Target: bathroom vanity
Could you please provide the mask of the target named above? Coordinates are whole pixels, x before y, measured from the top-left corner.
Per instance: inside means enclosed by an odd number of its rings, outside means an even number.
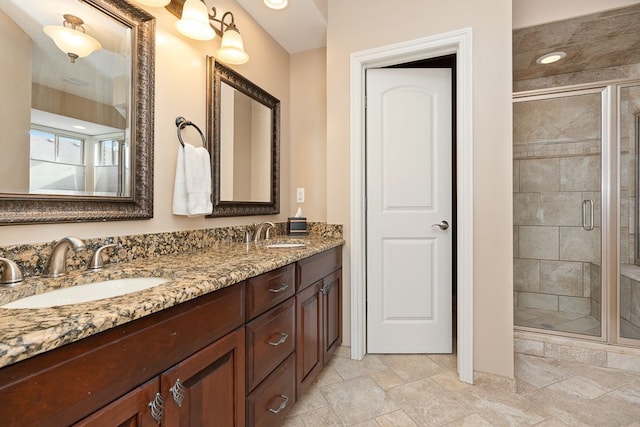
[[[239,244],[204,254],[163,261],[177,264],[174,281],[148,290],[113,299],[112,303],[79,304],[62,310],[74,310],[86,313],[51,326],[44,318],[30,326],[24,324],[24,336],[16,337],[7,332],[3,343],[14,343],[13,350],[4,346],[2,352],[31,352],[40,354],[23,354],[0,369],[0,417],[3,425],[78,425],[82,426],[133,425],[276,426],[283,420],[297,399],[310,385],[341,342],[342,239],[319,239],[301,248],[275,249]],[[28,310],[6,310],[0,310],[0,319],[11,330],[28,321]],[[84,337],[77,330],[81,318],[86,318],[88,328],[103,329]],[[109,310],[119,312],[113,325],[103,321]],[[159,258],[145,262],[151,271],[163,262]],[[60,331],[58,338],[42,333],[42,328]],[[50,336],[41,343],[33,345],[34,336]],[[41,316],[56,309],[42,309]],[[126,266],[120,266],[119,272],[128,271]]]

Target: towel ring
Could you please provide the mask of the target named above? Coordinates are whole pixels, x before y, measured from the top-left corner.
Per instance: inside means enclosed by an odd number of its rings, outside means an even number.
[[[197,130],[201,137],[202,141],[202,146],[205,147],[205,138],[202,132],[199,127],[192,122],[187,120],[184,117],[180,116],[176,118],[175,123],[177,127],[177,134],[180,144],[184,147],[185,145],[183,141],[181,133],[183,129],[187,126],[193,126]]]

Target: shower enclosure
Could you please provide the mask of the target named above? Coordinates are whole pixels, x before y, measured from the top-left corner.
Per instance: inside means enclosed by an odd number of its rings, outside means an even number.
[[[637,179],[638,128],[640,121],[640,82],[621,83],[518,93],[514,95],[513,114],[514,228],[514,314],[516,327],[542,329],[555,334],[584,337],[602,341],[640,345],[640,267],[635,264],[640,257],[637,245]]]

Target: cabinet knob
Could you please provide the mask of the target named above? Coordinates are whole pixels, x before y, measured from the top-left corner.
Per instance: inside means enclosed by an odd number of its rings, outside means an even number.
[[[180,380],[178,379],[177,378],[174,384],[170,389],[169,391],[170,391],[172,395],[174,400],[178,406],[179,408],[182,404],[185,396],[185,389]]]
[[[284,409],[287,405],[289,398],[285,395],[280,395],[280,396],[283,400],[283,401],[277,409],[268,408],[269,411],[275,414],[277,414]]]
[[[282,292],[288,288],[288,284],[284,283],[282,283],[279,288],[275,289],[271,288],[268,289],[268,291],[274,293],[278,293]]]
[[[330,290],[332,287],[332,283],[324,283],[320,290],[320,291],[323,295],[327,295]]]
[[[152,418],[156,421],[157,424],[161,424],[164,408],[164,401],[160,393],[157,393],[155,397],[148,405],[149,406]]]
[[[287,340],[289,335],[286,333],[280,333],[281,337],[277,342],[269,342],[268,344],[272,346],[278,346],[282,344]]]

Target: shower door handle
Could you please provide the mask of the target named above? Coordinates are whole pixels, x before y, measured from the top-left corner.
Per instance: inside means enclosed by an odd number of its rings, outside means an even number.
[[[584,230],[589,231],[594,230],[594,205],[592,199],[582,200],[582,226]]]

